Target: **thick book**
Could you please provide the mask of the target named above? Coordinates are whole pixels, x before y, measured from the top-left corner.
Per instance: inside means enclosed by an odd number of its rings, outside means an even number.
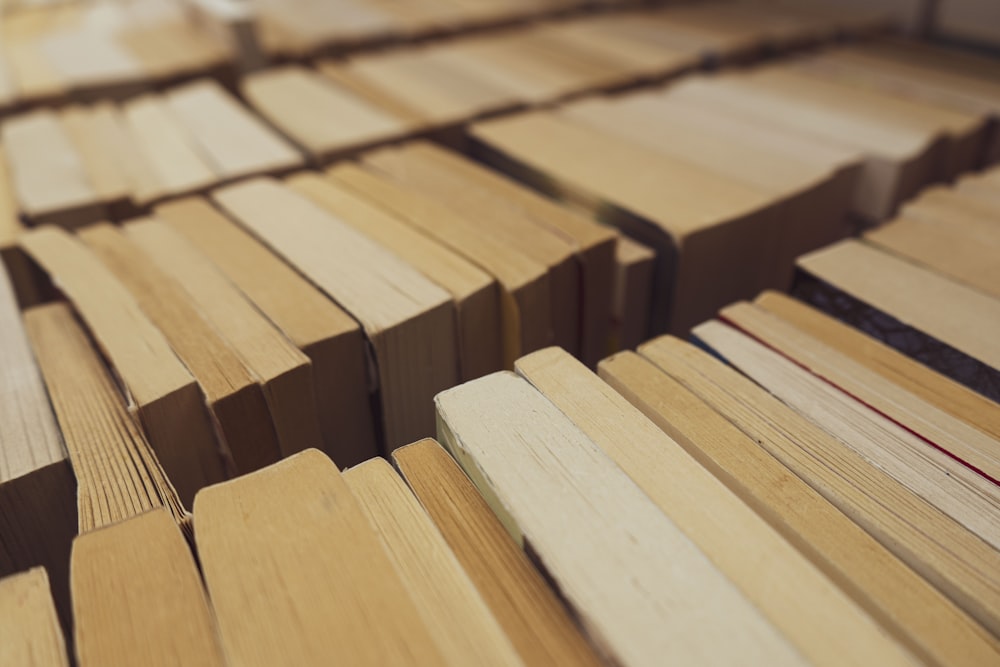
[[[0,138],[3,144],[11,181],[21,215],[35,224],[49,223],[69,227],[80,226],[100,219],[106,214],[105,203],[88,178],[85,162],[72,142],[70,133],[56,112],[48,109],[40,109],[7,119],[0,127]]]
[[[820,146],[831,146],[841,154],[860,155],[862,163],[858,184],[851,201],[851,210],[863,224],[870,224],[883,220],[893,214],[899,205],[935,178],[945,142],[945,138],[906,128],[885,120],[871,117],[861,111],[840,110],[810,101],[805,91],[773,89],[751,76],[724,75],[716,77],[689,77],[670,89],[668,93],[755,123],[779,130],[792,137],[803,137]]]
[[[903,208],[901,216],[864,234],[866,241],[951,279],[976,289],[1000,300],[1000,270],[996,258],[1000,252],[1000,227],[996,224],[1000,214],[1000,208],[982,204],[958,190],[935,188],[927,191]]]
[[[618,241],[615,253],[615,269],[614,292],[612,304],[612,321],[609,350],[633,349],[648,338],[656,254],[652,249],[623,235]]]
[[[385,99],[389,111],[399,108],[406,109],[407,117],[416,119],[421,129],[443,129],[484,114],[508,110],[517,106],[519,102],[509,89],[470,71],[437,45],[354,55],[338,66],[327,65],[325,71],[334,71],[336,78],[345,78],[367,98]]]

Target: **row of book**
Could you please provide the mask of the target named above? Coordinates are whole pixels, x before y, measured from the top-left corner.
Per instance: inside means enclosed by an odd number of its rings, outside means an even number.
[[[659,252],[660,262],[653,330],[683,331],[723,303],[747,295],[747,279],[757,280],[756,289],[787,286],[792,257],[847,234],[851,217],[870,223],[882,220],[925,185],[1000,159],[1000,90],[994,80],[998,67],[988,60],[896,40],[878,40],[712,77],[687,77],[665,87],[567,103],[551,111],[511,115],[461,128],[478,117],[616,86],[645,72],[676,73],[705,60],[697,51],[664,47],[610,51],[638,56],[566,58],[570,34],[597,54],[593,37],[612,24],[659,35],[665,28],[613,14],[373,55],[320,63],[316,69],[288,65],[245,77],[239,88],[249,108],[209,78],[117,103],[106,102],[19,114],[6,119],[0,128],[4,156],[0,187],[10,190],[0,228],[0,251],[9,256],[23,224],[53,223],[71,227],[102,220],[119,221],[146,212],[157,202],[210,189],[253,174],[284,174],[303,166],[352,156],[369,147],[429,133],[470,150],[513,175],[590,210]],[[692,202],[689,216],[664,203],[657,180],[616,182],[606,155],[669,177],[683,171],[678,190]],[[692,306],[682,285],[694,283],[690,271],[730,276],[718,283],[721,296]],[[762,248],[737,260],[715,250],[716,238],[738,227]],[[709,208],[701,192],[722,187],[730,196]],[[532,150],[539,134],[553,133],[545,151]],[[803,211],[824,210],[820,217],[799,225]],[[669,257],[689,245],[691,261]],[[671,306],[669,271],[678,287]],[[774,264],[772,275],[763,275],[760,265]]]
[[[9,120],[3,128],[15,196],[6,199],[10,225],[2,256],[14,286],[2,296],[10,340],[20,340],[18,306],[49,315],[49,325],[31,331],[32,346],[10,344],[9,390],[40,402],[46,393],[21,394],[18,380],[41,360],[44,380],[60,423],[37,458],[33,414],[50,410],[45,402],[29,410],[12,400],[10,457],[25,464],[3,476],[12,497],[28,498],[39,488],[66,488],[67,461],[87,461],[99,444],[113,449],[118,462],[146,462],[131,474],[141,497],[182,510],[204,486],[258,469],[313,446],[346,467],[434,433],[433,396],[451,386],[512,366],[519,357],[555,344],[592,367],[611,351],[631,347],[668,327],[679,336],[729,302],[790,284],[796,256],[848,235],[851,217],[874,221],[893,212],[912,190],[994,159],[989,86],[973,96],[979,71],[956,72],[948,54],[884,40],[733,73],[690,77],[668,86],[474,123],[470,147],[489,161],[567,201],[563,205],[442,146],[420,140],[363,152],[322,172],[302,170],[297,149],[217,85],[207,80],[115,106],[37,112]],[[38,503],[31,521],[10,520],[17,540],[4,571],[62,562],[49,573],[65,591],[65,554],[76,521],[64,512],[72,491],[9,505]],[[97,194],[73,189],[89,174],[102,174],[105,195],[74,211],[73,232],[47,223],[24,230],[19,219],[31,197]],[[85,485],[78,516],[92,526],[127,516],[131,495],[115,496],[114,471],[101,463]],[[848,76],[855,60],[912,83],[912,88],[869,88]],[[108,145],[130,149],[156,168],[116,170]],[[646,247],[587,217],[590,212],[650,244]],[[119,140],[102,144],[93,133],[117,127]],[[90,223],[112,212],[121,212],[125,224]],[[898,64],[910,52],[926,54],[925,64]],[[254,173],[292,173],[221,185]],[[99,401],[83,408],[71,398],[79,393]],[[191,190],[210,190],[210,197],[174,198]],[[202,151],[215,159],[197,167]],[[62,214],[32,222],[63,222]]]
[[[126,4],[105,0],[98,2],[71,2],[16,12],[3,16],[3,46],[0,50],[0,110],[7,112],[19,108],[111,98],[124,98],[198,75],[210,75],[232,83],[242,72],[258,69],[270,63],[395,46],[412,55],[420,51],[418,42],[518,25],[547,15],[568,26],[557,35],[528,39],[515,63],[535,52],[562,48],[561,56],[593,66],[592,60],[623,58],[629,65],[649,67],[659,51],[670,50],[749,54],[768,49],[785,49],[886,27],[885,16],[872,12],[795,8],[795,3],[721,2],[662,10],[598,11],[627,9],[631,3],[618,1],[538,0],[419,0],[401,4],[384,0],[296,0],[241,2],[234,0],[143,0]],[[491,52],[495,47],[473,40],[462,48]]]
[[[515,368],[467,382],[435,397],[438,441],[424,440],[343,471],[315,449],[198,492],[190,518],[160,486],[158,498],[135,493],[116,518],[80,516],[80,535],[73,540],[70,578],[76,664],[321,665],[334,660],[357,664],[592,664],[967,665],[993,664],[1000,658],[999,405],[796,299],[768,291],[754,301],[733,304],[693,330],[697,346],[668,335],[603,360],[596,374],[560,348],[546,348],[516,360]],[[65,665],[66,650],[44,570],[37,569],[0,580],[0,623],[11,664]],[[100,362],[62,305],[29,310],[25,323],[48,379],[53,346],[66,345],[63,374],[79,379]],[[126,487],[128,463],[107,450],[88,464],[73,459],[83,512],[102,473],[108,486]],[[61,424],[61,403],[115,391],[110,387],[52,397]],[[183,536],[193,530],[194,558]],[[813,271],[815,258],[806,256],[800,266]],[[897,292],[921,289],[903,282]]]
[[[681,336],[724,304],[769,288],[787,289],[796,256],[892,216],[901,204],[931,183],[947,181],[968,170],[997,161],[999,102],[995,62],[956,56],[946,51],[893,40],[880,40],[716,74],[683,77],[660,88],[646,88],[611,97],[582,99],[556,107],[476,122],[469,127],[470,150],[475,156],[559,199],[574,203],[658,252],[651,331],[669,330]]]
[[[493,26],[583,8],[587,3],[570,0],[525,1],[521,0],[481,0],[456,3],[445,0],[421,0],[407,3],[406,7],[382,0],[358,0],[275,2],[243,2],[236,0],[142,0],[128,3],[78,0],[9,8],[3,12],[3,46],[0,50],[0,110],[5,112],[22,107],[126,97],[196,75],[213,75],[229,82],[242,71],[261,67],[268,62],[333,49],[340,51],[369,47],[389,41],[410,41],[431,36]]]
[[[130,217],[165,199],[198,192],[248,175],[284,173],[305,163],[324,164],[375,145],[448,130],[481,116],[554,102],[566,97],[673,76],[714,60],[723,62],[751,57],[765,45],[766,25],[751,24],[740,31],[706,11],[717,4],[666,10],[590,15],[394,50],[319,61],[314,69],[292,64],[263,70],[241,78],[236,87],[249,108],[208,77],[120,101],[69,105],[58,111],[44,108],[12,115],[3,121],[0,136],[18,215],[33,223],[49,222],[69,226]],[[831,39],[834,33],[813,35]]]

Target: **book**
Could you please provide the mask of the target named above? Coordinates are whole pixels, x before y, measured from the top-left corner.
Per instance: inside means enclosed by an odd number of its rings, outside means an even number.
[[[78,235],[130,292],[144,312],[164,335],[179,358],[197,381],[218,431],[220,447],[229,465],[239,472],[247,472],[277,461],[280,455],[278,440],[261,383],[190,297],[181,284],[165,271],[125,233],[108,224],[95,224],[80,230]]]
[[[155,208],[156,216],[184,237],[215,264],[220,271],[310,359],[324,451],[346,466],[358,463],[376,454],[375,422],[369,397],[370,382],[366,344],[360,326],[349,315],[265,246],[204,199],[190,198],[162,204]]]
[[[199,150],[207,154],[209,163],[220,182],[258,174],[279,174],[301,166],[305,158],[290,143],[262,120],[252,113],[217,83],[208,79],[200,79],[184,85],[168,89],[163,95],[164,101],[171,114],[181,122],[188,134],[188,141]]]
[[[434,394],[457,383],[456,324],[450,295],[389,251],[332,216],[310,200],[273,180],[255,179],[214,191],[213,201],[292,264],[361,323],[372,346],[378,374],[384,447],[389,450],[428,435],[433,429],[433,412],[430,401]]]
[[[114,152],[108,150],[106,145],[109,125],[117,122],[113,105],[108,102],[89,107],[78,105],[73,105],[62,110],[59,115],[60,121],[82,164],[85,179],[93,190],[96,197],[103,205],[108,216],[114,218],[122,217],[131,212],[130,189],[129,179],[122,169]]]
[[[90,182],[86,172],[86,164],[74,146],[69,133],[60,121],[59,115],[47,108],[8,118],[0,126],[0,134],[9,168],[10,178],[21,214],[36,224],[49,223],[69,227],[79,226],[100,219],[105,214],[104,203]]]
[[[481,115],[515,107],[519,102],[508,90],[487,79],[476,76],[457,63],[436,46],[416,46],[401,50],[354,55],[341,64],[339,76],[350,79],[354,88],[362,90],[366,99],[388,97],[391,109],[401,107],[408,111],[408,117],[416,118],[421,129],[442,129]],[[324,71],[330,71],[334,67],[328,64]]]
[[[393,463],[428,515],[526,665],[576,664],[597,665],[600,661],[577,628],[561,602],[525,554],[511,538],[479,492],[450,455],[435,440],[427,439],[398,449],[392,455]]]
[[[624,664],[658,664],[671,659],[696,659],[705,664],[723,664],[734,660],[765,660],[773,664],[805,664],[805,659],[763,616],[633,481],[558,408],[519,377],[503,371],[440,393],[435,400],[439,418],[439,438],[460,462],[516,540],[531,549],[560,590],[598,650],[608,659]]]
[[[156,183],[154,199],[203,191],[216,183],[217,179],[204,153],[189,141],[185,128],[160,96],[152,94],[146,94],[129,100],[122,105],[122,116],[129,138],[142,160],[146,161]]]
[[[610,350],[633,349],[649,336],[649,316],[651,309],[654,269],[656,254],[652,249],[623,236],[618,240],[615,256],[616,273],[614,282],[615,290],[612,304],[613,320]]]
[[[764,34],[747,26],[727,25],[723,22],[699,20],[697,16],[685,16],[685,12],[672,8],[664,8],[652,13],[647,19],[658,38],[674,47],[697,52],[707,63],[732,64],[744,63],[760,57],[765,46]]]
[[[140,61],[149,78],[171,82],[186,77],[202,74],[207,74],[224,77],[234,70],[234,52],[191,19],[191,13],[179,7],[173,10],[181,15],[170,16],[169,10],[161,21],[132,21],[123,26],[114,37]]]
[[[433,636],[446,662],[453,664],[518,665],[522,662],[486,604],[434,525],[405,484],[384,458],[375,458],[343,472],[344,480],[378,533],[387,553]]]
[[[120,106],[107,103],[99,103],[91,115],[93,119],[90,128],[91,141],[100,146],[101,154],[113,160],[128,184],[130,203],[130,208],[119,216],[122,218],[133,217],[153,202],[165,196],[165,184],[162,176],[158,173],[154,164],[147,156],[136,139],[123,110]]]
[[[87,334],[77,322],[71,309],[64,302],[35,306],[25,314],[26,329],[41,371],[77,482],[76,499],[79,532],[84,533],[158,507],[165,507],[177,523],[186,521],[187,513],[179,496],[142,431],[129,413],[112,377]]]
[[[410,125],[393,114],[370,103],[318,73],[299,66],[287,65],[250,74],[240,82],[240,92],[253,108],[316,161],[324,162],[366,147],[402,137],[411,131]],[[337,118],[337,123],[329,123],[330,118]]]
[[[87,30],[80,25],[60,31],[53,31],[40,40],[38,47],[42,55],[70,88],[86,88],[91,95],[111,97],[124,97],[144,90],[148,84],[142,80],[143,74],[141,65],[133,55],[112,40],[106,39],[106,31],[98,29]]]
[[[193,16],[192,22],[201,27],[215,39],[233,52],[237,67],[243,71],[248,71],[260,68],[266,65],[267,57],[257,37],[255,10],[240,3],[229,0],[193,0],[186,5]]]
[[[71,565],[75,640],[77,664],[82,667],[144,664],[163,665],[180,663],[219,666],[227,664],[208,599],[188,543],[167,511],[157,509],[81,535],[74,541]]]
[[[69,548],[77,530],[76,501],[76,485],[63,441],[10,284],[4,272],[0,269],[0,533],[5,537],[0,543],[0,578],[42,565],[50,574],[54,598],[64,627],[70,628],[68,585]]]
[[[285,180],[290,188],[308,197],[345,223],[353,227],[401,258],[452,295],[458,328],[458,365],[461,380],[469,380],[499,370],[502,364],[499,289],[495,279],[444,245],[437,243],[403,221],[332,179],[310,172],[302,172]]]
[[[216,439],[203,398],[194,378],[177,358],[165,337],[145,315],[133,297],[106,266],[77,238],[56,227],[42,226],[23,234],[19,239],[20,246],[50,277],[73,303],[73,307],[114,369],[130,412],[136,416],[164,468],[185,503],[190,502],[197,489],[223,478],[223,469]]]
[[[514,360],[523,353],[546,345],[550,335],[550,300],[549,277],[545,267],[508,245],[471,227],[467,219],[453,211],[448,206],[413,187],[400,184],[373,170],[347,164],[342,164],[331,168],[328,173],[335,181],[346,185],[436,240],[459,253],[496,277],[501,288],[501,325],[504,368],[512,368]]]
[[[66,646],[49,589],[49,581],[44,568],[39,567],[0,579],[0,623],[5,639],[0,648],[0,659],[6,664],[28,667],[68,667],[70,663],[67,658]]]
[[[553,347],[519,359],[515,369],[599,446],[696,545],[794,646],[812,664],[838,664],[873,660],[881,664],[914,664],[912,656],[895,641],[886,639],[878,623],[766,521],[673,438],[646,417],[626,399],[564,351]],[[841,640],[845,635],[852,638],[849,647]]]
[[[999,592],[990,574],[997,552],[987,540],[937,505],[943,492],[934,488],[941,475],[924,478],[914,475],[900,479],[897,465],[895,474],[883,469],[887,454],[899,448],[896,442],[891,449],[883,444],[894,435],[897,441],[907,439],[899,428],[866,412],[866,408],[847,398],[754,340],[718,322],[709,322],[697,327],[699,339],[787,405],[783,419],[793,419],[805,428],[797,436],[797,441],[823,456],[852,487],[864,489],[864,494],[841,491],[839,506],[896,553],[989,630],[997,626],[995,597]],[[815,481],[819,477],[827,488],[836,483],[814,467],[804,468],[796,463],[794,471]],[[920,482],[931,499],[913,491],[912,482]],[[990,524],[989,512],[979,515],[981,528]],[[870,437],[858,431],[881,425]],[[977,513],[959,502],[958,513]],[[781,424],[776,417],[771,425]]]
[[[916,64],[949,74],[958,73],[983,81],[994,80],[999,69],[994,59],[967,49],[959,49],[939,44],[935,44],[905,36],[890,36],[862,45],[866,52],[872,51],[881,56]]]
[[[794,545],[887,631],[921,660],[938,664],[977,663],[990,660],[1000,646],[981,626],[871,535],[829,487],[815,482],[824,466],[816,459],[792,455],[800,442],[809,442],[809,429],[762,389],[693,346],[671,337],[660,337],[641,346],[638,354],[622,353],[603,361],[599,369],[602,378],[670,435]]]
[[[334,464],[317,450],[307,450],[259,471],[203,490],[194,501],[194,527],[201,566],[227,660],[242,665],[270,665],[281,663],[307,666],[328,664],[332,656],[351,664],[382,665],[444,664],[444,656],[386,552],[376,531]]]
[[[395,34],[402,36],[402,27],[399,20],[395,20],[390,7],[354,2],[326,5],[308,0],[294,0],[292,5],[273,2],[264,2],[254,7],[255,17],[255,27],[262,47],[268,57],[280,59],[289,57],[298,58],[305,57],[329,45],[337,43],[345,44],[373,42]]]
[[[214,265],[212,261],[167,224],[154,218],[131,220],[123,227],[125,235],[143,252],[143,256],[178,283],[195,306],[227,342],[246,369],[261,387],[276,437],[277,451],[273,448],[254,463],[273,462],[279,452],[283,456],[319,445],[321,441],[311,363],[308,357],[292,344]]]

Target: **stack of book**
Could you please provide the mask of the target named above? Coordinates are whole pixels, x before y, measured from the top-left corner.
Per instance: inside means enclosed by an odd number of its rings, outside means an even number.
[[[771,292],[729,307],[694,331],[697,342],[715,355],[668,335],[600,362],[597,375],[562,349],[547,348],[518,359],[514,367],[442,392],[435,399],[439,442],[424,440],[342,471],[315,449],[197,493],[191,518],[155,504],[123,520],[82,521],[89,509],[80,495],[81,534],[73,542],[70,579],[75,655],[80,665],[166,664],[165,659],[201,664],[327,664],[332,658],[358,664],[660,664],[666,659],[699,664],[804,664],[983,665],[1000,660],[1000,552],[997,548],[1000,406],[787,296]],[[0,623],[8,634],[7,655],[51,656],[51,664],[64,664],[65,648],[43,570],[32,570],[0,582]],[[29,312],[28,328],[34,338],[67,330],[44,324],[61,313]],[[126,507],[106,493],[85,497],[116,512]],[[183,539],[190,524],[197,562]]]
[[[5,53],[54,92],[18,98],[0,121],[0,665],[574,664],[981,665],[1000,663],[1000,171],[1000,67],[988,59],[878,34],[880,16],[753,0],[588,11],[574,0],[423,0],[405,5],[385,0],[258,2],[141,0],[127,6],[70,3],[0,18]],[[158,59],[159,76],[133,64],[122,40],[141,24],[166,29],[191,52]],[[227,71],[209,65],[197,44],[210,44]]]

